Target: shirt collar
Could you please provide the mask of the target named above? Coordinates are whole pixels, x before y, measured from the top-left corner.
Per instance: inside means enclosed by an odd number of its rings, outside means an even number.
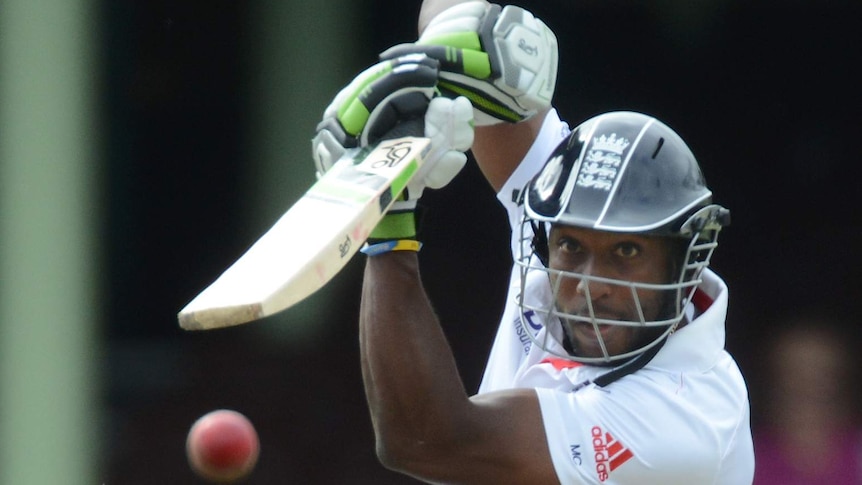
[[[669,336],[665,345],[647,366],[671,370],[687,370],[706,371],[714,365],[725,346],[725,324],[728,302],[728,289],[723,280],[707,268],[703,273],[703,281],[697,291],[704,293],[699,302],[712,300],[711,304],[686,325]]]

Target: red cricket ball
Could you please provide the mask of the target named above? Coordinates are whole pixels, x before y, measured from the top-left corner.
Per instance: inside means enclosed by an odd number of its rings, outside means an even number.
[[[241,413],[232,410],[220,409],[208,413],[199,418],[191,427],[186,442],[186,451],[191,468],[203,478],[218,483],[229,483],[242,478],[249,474],[257,462],[260,447],[258,435],[251,421]]]

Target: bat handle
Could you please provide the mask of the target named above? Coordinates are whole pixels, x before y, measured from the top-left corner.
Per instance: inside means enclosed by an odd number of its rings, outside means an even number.
[[[407,136],[421,137],[424,136],[424,118],[418,118],[416,119],[407,120],[399,123],[381,137],[382,140],[386,140],[399,138]]]

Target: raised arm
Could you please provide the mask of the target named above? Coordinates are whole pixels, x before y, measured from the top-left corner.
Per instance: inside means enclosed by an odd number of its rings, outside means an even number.
[[[360,337],[363,377],[381,462],[389,468],[432,483],[471,484],[558,484],[550,457],[537,397],[533,390],[522,389],[481,395],[469,398],[461,380],[451,351],[421,284],[416,253],[401,251],[369,258],[365,271],[360,320]]]
[[[342,152],[360,149],[380,134],[394,129],[415,128],[417,119],[423,121],[421,134],[430,139],[431,148],[426,160],[382,221],[370,234],[367,264],[364,277],[360,315],[360,348],[363,379],[381,462],[391,469],[431,482],[504,484],[509,483],[556,483],[556,478],[547,447],[537,396],[533,390],[521,390],[470,398],[465,390],[447,342],[423,288],[419,272],[413,208],[426,187],[440,188],[455,176],[466,160],[464,153],[473,143],[473,108],[466,98],[433,97],[438,62],[416,54],[384,61],[363,72],[340,93],[326,110],[312,145],[318,171],[325,172]],[[406,163],[395,156],[388,163]]]
[[[418,112],[423,113],[424,133],[432,142],[428,159],[369,238],[360,312],[360,348],[363,379],[381,462],[390,468],[432,483],[509,484],[521,483],[558,484],[547,444],[538,398],[534,390],[521,389],[470,397],[463,385],[454,358],[421,282],[413,210],[425,187],[442,188],[467,161],[463,152],[472,146],[492,186],[500,188],[533,141],[540,112],[548,106],[550,96],[538,101],[539,90],[501,87],[488,75],[467,79],[478,70],[493,71],[490,55],[482,51],[476,27],[485,14],[484,4],[479,4],[478,15],[467,16],[469,45],[436,45],[427,37],[429,52],[427,57],[420,43],[406,45],[406,50],[383,53],[384,61],[361,74],[340,93],[326,111],[313,145],[318,170],[324,172],[342,152],[374,141],[370,134],[387,131],[392,120],[411,127]],[[449,63],[440,51],[453,48],[473,61]],[[438,68],[435,88],[445,95],[433,97],[425,72]],[[513,22],[524,27],[522,10],[509,10]],[[451,33],[450,26],[436,27],[430,22],[435,35]],[[487,118],[474,133],[473,119],[477,114]],[[494,26],[498,15],[489,20]]]
[[[532,118],[516,124],[500,124],[476,128],[475,139],[472,148],[472,152],[477,164],[485,177],[496,192],[500,191],[504,184],[526,154],[537,136],[548,109],[544,109]]]
[[[370,247],[369,255],[364,276],[360,315],[360,348],[363,379],[380,460],[387,467],[432,483],[506,484],[511,483],[557,483],[550,458],[536,394],[531,390],[519,390],[470,398],[463,385],[451,350],[422,285],[416,245],[391,243],[415,240],[416,234],[412,210],[427,184],[439,188],[455,176],[445,158],[456,158],[452,152],[467,150],[472,140],[472,107],[465,97],[454,99],[436,98],[432,100],[425,115],[425,135],[432,140],[431,157],[408,188],[407,195],[371,234]],[[450,154],[440,159],[434,158],[435,153]]]

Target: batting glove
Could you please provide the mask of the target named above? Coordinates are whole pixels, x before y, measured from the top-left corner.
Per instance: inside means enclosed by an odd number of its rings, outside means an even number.
[[[416,239],[417,227],[415,212],[418,200],[426,188],[439,189],[448,184],[465,166],[467,159],[465,152],[470,149],[474,138],[473,110],[469,101],[464,97],[454,98],[436,97],[430,101],[424,120],[424,136],[431,140],[431,147],[422,166],[401,195],[393,204],[386,215],[370,234],[369,244]]]
[[[352,82],[340,91],[326,109],[312,141],[312,152],[318,178],[331,168],[348,150],[366,146],[377,141],[400,125],[409,122],[415,126],[401,127],[403,132],[413,130],[415,135],[421,135],[421,121],[425,114],[430,99],[435,95],[438,76],[438,62],[422,54],[414,54],[393,58],[373,65],[355,77]],[[400,133],[400,137],[411,133]]]
[[[468,99],[464,97],[451,98],[435,97],[430,101],[424,119],[424,136],[430,139],[431,148],[423,165],[405,190],[405,202],[415,205],[415,201],[420,198],[425,188],[440,189],[449,183],[461,171],[467,160],[465,152],[471,148],[474,137],[474,128],[472,107]]]
[[[363,71],[346,87],[339,92],[327,108],[311,145],[318,177],[330,169],[343,155],[352,153],[381,139],[402,136],[426,136],[431,142],[424,163],[372,234],[369,240],[390,240],[415,238],[416,232],[414,210],[425,188],[439,189],[446,185],[460,172],[467,160],[466,152],[473,143],[473,110],[467,98],[450,99],[437,96],[434,86],[437,82],[437,61],[424,55],[415,53],[383,61]]]
[[[520,7],[491,5],[476,1],[457,5],[443,11],[432,20],[416,43],[398,45],[381,54],[381,59],[390,59],[411,52],[422,52],[440,61],[440,74],[439,91],[448,97],[462,95],[469,98],[474,108],[474,117],[478,127],[505,122],[515,123],[531,117],[541,110],[550,106],[555,87],[558,64],[558,47],[555,35],[542,21]]]

